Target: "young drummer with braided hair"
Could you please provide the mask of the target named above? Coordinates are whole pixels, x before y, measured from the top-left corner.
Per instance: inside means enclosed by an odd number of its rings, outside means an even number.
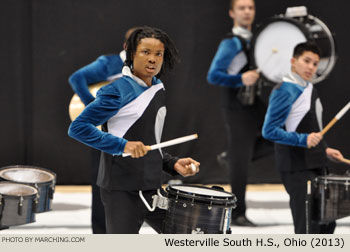
[[[291,62],[292,67],[291,72],[283,78],[283,83],[275,87],[271,94],[262,132],[263,136],[267,139],[275,142],[276,165],[281,175],[282,181],[290,198],[290,204],[293,220],[295,233],[306,233],[306,208],[305,204],[307,191],[307,181],[312,181],[316,176],[324,175],[327,169],[327,157],[334,161],[341,161],[342,155],[338,150],[327,147],[320,132],[322,129],[322,106],[316,90],[310,81],[316,72],[320,58],[320,51],[316,44],[310,42],[306,42],[297,45],[294,50]],[[335,222],[331,222],[326,224],[321,224],[316,221],[311,221],[309,228],[309,233],[333,233],[335,226]]]
[[[132,33],[126,43],[126,59],[121,78],[102,88],[98,91],[96,99],[88,105],[85,109],[70,126],[68,134],[72,137],[92,147],[102,151],[99,173],[97,183],[101,189],[101,197],[105,208],[107,233],[138,233],[144,220],[159,233],[162,229],[162,224],[165,214],[165,210],[157,209],[153,212],[149,212],[139,197],[140,190],[148,202],[151,202],[151,198],[162,185],[162,170],[172,174],[180,174],[184,176],[195,175],[199,170],[199,163],[191,158],[179,159],[159,150],[149,151],[143,143],[151,144],[160,142],[162,129],[166,113],[165,102],[165,91],[163,83],[159,80],[160,76],[175,65],[178,55],[176,47],[167,34],[159,29],[148,27],[140,27]],[[132,157],[122,157],[121,153],[130,153]],[[103,125],[103,131],[97,130],[96,125]],[[192,171],[191,164],[195,165],[197,169]]]

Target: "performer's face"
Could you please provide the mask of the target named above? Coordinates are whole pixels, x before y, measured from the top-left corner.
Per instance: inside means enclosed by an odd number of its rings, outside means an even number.
[[[255,14],[255,4],[253,0],[235,0],[234,5],[230,11],[229,9],[229,13],[230,17],[234,19],[235,25],[241,26],[246,28],[250,28],[254,20]]]
[[[305,51],[302,55],[296,58],[293,57],[291,61],[292,69],[293,72],[295,72],[305,80],[310,81],[316,72],[317,70],[320,58],[318,55],[310,51]]]
[[[157,75],[160,71],[163,63],[164,57],[164,44],[160,40],[153,38],[144,38],[140,40],[135,53],[133,56],[133,74],[143,80],[148,86],[152,86],[152,78]]]

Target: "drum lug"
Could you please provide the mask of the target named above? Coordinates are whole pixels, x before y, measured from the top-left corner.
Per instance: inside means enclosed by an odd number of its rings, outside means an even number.
[[[39,199],[40,197],[40,193],[39,188],[37,184],[34,185],[34,186],[37,190],[38,191],[37,196]]]
[[[231,212],[231,209],[227,208],[225,208],[225,215],[224,219],[223,232],[224,234],[229,233],[230,233]]]
[[[0,193],[0,220],[1,220],[3,208],[4,206],[2,200],[2,196]]]
[[[39,193],[37,193],[32,205],[33,211],[34,212],[38,211],[37,210],[37,208],[39,200]]]
[[[204,234],[204,231],[201,230],[201,228],[195,228],[195,230],[191,230],[193,231],[190,233],[195,234]]]
[[[24,200],[22,195],[20,198],[20,199],[18,207],[18,214],[21,215],[22,215],[23,211],[23,202]]]
[[[52,184],[50,186],[49,191],[49,195],[48,195],[50,199],[53,199],[54,192],[55,190],[55,186],[56,180],[53,180]]]
[[[346,181],[345,184],[345,190],[348,191],[348,186],[350,185],[349,181]]]
[[[208,210],[211,210],[212,208],[212,201],[210,201],[210,205],[208,206]]]

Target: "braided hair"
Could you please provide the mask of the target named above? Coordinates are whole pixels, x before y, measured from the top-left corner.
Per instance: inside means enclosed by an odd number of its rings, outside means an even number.
[[[141,39],[148,38],[154,38],[160,40],[164,45],[164,57],[162,67],[160,71],[156,76],[158,79],[163,74],[174,67],[175,63],[179,62],[178,51],[175,45],[168,35],[160,29],[151,27],[143,26],[145,27],[139,27],[134,30],[126,42],[126,59],[124,64],[132,69],[133,61],[133,57],[136,53],[137,47]]]

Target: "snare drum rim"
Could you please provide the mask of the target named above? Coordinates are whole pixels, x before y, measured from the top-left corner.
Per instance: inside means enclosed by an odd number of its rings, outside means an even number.
[[[6,181],[0,181],[0,184],[20,185],[27,187],[29,187],[34,190],[33,194],[25,195],[15,195],[3,194],[1,191],[0,194],[2,198],[17,199],[20,197],[23,197],[23,199],[31,199],[36,197],[38,193],[38,189],[37,189],[33,186],[28,185],[24,184],[14,183]]]
[[[56,183],[56,173],[52,172],[52,171],[45,168],[35,166],[23,165],[12,165],[10,166],[1,167],[0,170],[0,182],[1,180],[5,181],[9,181],[15,183],[30,185],[34,186],[37,185],[48,185],[52,184],[55,185]],[[16,169],[18,168],[24,168],[29,169],[40,170],[48,173],[52,175],[53,179],[49,181],[39,182],[33,183],[35,182],[16,181],[12,180],[2,177],[1,172],[1,171],[11,169]]]
[[[236,206],[236,200],[235,195],[229,192],[223,191],[218,189],[206,187],[205,186],[189,185],[185,184],[187,185],[173,185],[176,186],[183,186],[196,188],[200,188],[210,190],[227,193],[227,197],[223,196],[211,196],[200,194],[190,193],[192,192],[181,191],[181,189],[175,189],[170,185],[166,186],[166,191],[169,199],[175,198],[182,199],[189,199],[194,201],[194,202],[198,201],[203,202],[210,202],[214,205]],[[171,196],[173,197],[169,197],[169,195]],[[189,202],[191,201],[186,201]]]

